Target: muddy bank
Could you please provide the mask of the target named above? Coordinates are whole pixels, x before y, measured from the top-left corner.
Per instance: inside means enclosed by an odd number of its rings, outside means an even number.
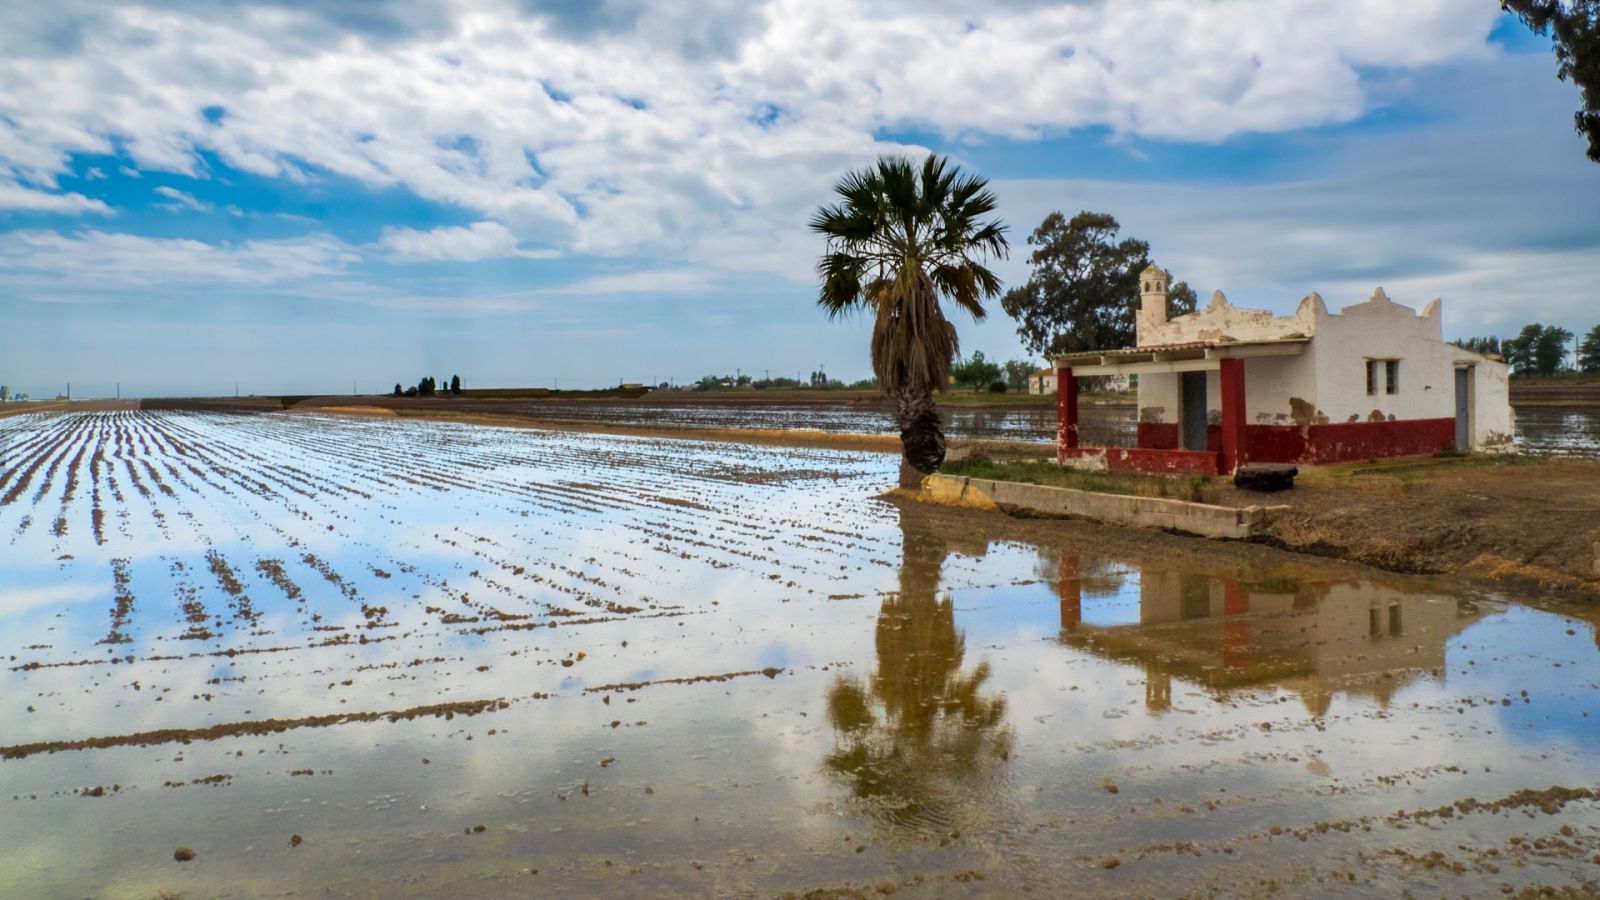
[[[1600,459],[1472,458],[1422,459],[1319,468],[1302,472],[1293,490],[1266,496],[1225,487],[1220,502],[1231,505],[1284,504],[1291,510],[1275,518],[1269,540],[1287,550],[1348,560],[1396,572],[1455,575],[1499,587],[1555,590],[1600,600]]]

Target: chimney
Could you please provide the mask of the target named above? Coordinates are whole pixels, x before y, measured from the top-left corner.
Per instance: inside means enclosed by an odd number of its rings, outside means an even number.
[[[1167,321],[1168,274],[1152,263],[1140,275],[1141,303],[1136,319],[1136,344],[1156,343],[1152,332],[1163,327]]]

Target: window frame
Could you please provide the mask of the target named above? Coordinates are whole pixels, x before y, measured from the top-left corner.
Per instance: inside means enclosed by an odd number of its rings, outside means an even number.
[[[1385,383],[1385,394],[1391,396],[1400,394],[1400,358],[1384,359]]]

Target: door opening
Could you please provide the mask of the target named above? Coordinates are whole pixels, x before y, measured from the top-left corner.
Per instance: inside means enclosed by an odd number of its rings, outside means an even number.
[[[1180,445],[1185,450],[1206,450],[1208,425],[1207,412],[1207,373],[1203,371],[1181,372],[1180,379],[1181,396],[1180,425],[1181,432]]]
[[[1471,450],[1470,408],[1470,391],[1472,367],[1455,368],[1455,449],[1462,451]]]

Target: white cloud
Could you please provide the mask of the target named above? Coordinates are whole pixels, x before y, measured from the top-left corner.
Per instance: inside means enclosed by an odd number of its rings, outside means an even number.
[[[870,7],[844,0],[779,0],[694,7],[623,2],[543,14],[505,0],[444,4],[418,0],[347,18],[336,9],[241,4],[219,7],[74,5],[31,17],[0,59],[0,165],[34,180],[59,173],[71,151],[108,152],[111,137],[142,166],[204,176],[199,149],[248,172],[299,179],[322,169],[375,186],[399,186],[504,224],[523,245],[608,255],[687,247],[702,233],[767,234],[791,227],[842,170],[889,148],[874,135],[906,125],[953,135],[1038,135],[1098,124],[1123,134],[1202,141],[1351,120],[1369,106],[1362,73],[1481,55],[1497,11],[1492,2],[1466,8],[1453,0],[1255,3],[1244,0],[995,5],[976,13],[970,4],[889,2]]]
[[[312,183],[327,171],[374,188],[399,188],[470,213],[474,224],[419,230],[394,223],[374,243],[353,248],[326,236],[214,246],[98,233],[9,235],[0,241],[1,284],[114,286],[283,283],[338,272],[373,295],[435,308],[437,284],[374,284],[353,268],[356,259],[468,261],[570,254],[640,259],[646,271],[611,275],[602,264],[571,283],[512,294],[493,284],[471,303],[511,309],[553,295],[714,292],[761,277],[788,291],[811,283],[816,242],[803,223],[839,175],[885,151],[912,150],[883,135],[924,130],[961,142],[1059,135],[1095,125],[1123,137],[1200,142],[1349,122],[1382,102],[1415,94],[1417,74],[1481,67],[1502,92],[1457,88],[1482,108],[1518,111],[1510,130],[1528,130],[1521,99],[1530,83],[1555,90],[1548,57],[1512,66],[1485,42],[1499,12],[1494,3],[1291,0],[1135,0],[977,5],[944,0],[708,2],[689,7],[629,0],[547,7],[535,0],[375,1],[358,17],[337,4],[80,4],[66,0],[27,13],[0,42],[0,207],[109,213],[99,200],[17,186],[54,184],[74,152],[123,153],[143,167],[209,178],[202,152],[249,173]],[[1093,180],[1001,185],[1016,248],[1050,208],[1109,210],[1193,284],[1224,287],[1239,302],[1291,303],[1311,287],[1330,293],[1380,283],[1445,296],[1453,321],[1489,323],[1517,285],[1509,273],[1540,265],[1539,289],[1574,317],[1596,272],[1578,248],[1551,251],[1553,228],[1570,247],[1595,218],[1577,208],[1582,150],[1572,149],[1573,165],[1552,166],[1545,130],[1534,147],[1483,148],[1461,133],[1418,144],[1410,133],[1350,147],[1351,160],[1275,181],[1247,175],[1242,184]],[[1556,131],[1569,132],[1570,105],[1538,113]],[[1008,282],[1025,278],[1025,251],[1003,268]],[[177,189],[157,189],[175,204],[202,202]],[[999,315],[978,333],[1010,333]],[[1314,131],[1318,146],[1340,140]]]
[[[19,210],[68,214],[91,213],[106,215],[112,214],[112,210],[103,202],[75,193],[50,193],[25,187],[13,182],[0,180],[0,210]]]
[[[167,186],[159,186],[152,189],[155,194],[167,198],[171,202],[156,204],[161,208],[173,211],[181,211],[185,210],[202,212],[212,210],[212,205],[199,200],[192,195],[180,190]]]
[[[520,249],[515,235],[503,225],[492,221],[481,221],[465,227],[442,227],[427,231],[401,227],[385,227],[378,242],[380,248],[403,260],[422,261],[457,261],[462,262],[511,257],[537,258],[548,257],[548,253],[537,253]]]
[[[209,244],[195,240],[154,238],[92,230],[67,235],[39,228],[0,233],[0,288],[41,292],[67,285],[71,290],[198,286],[202,287],[282,285],[309,278],[337,273],[360,258],[352,249],[327,235],[227,244]]]

